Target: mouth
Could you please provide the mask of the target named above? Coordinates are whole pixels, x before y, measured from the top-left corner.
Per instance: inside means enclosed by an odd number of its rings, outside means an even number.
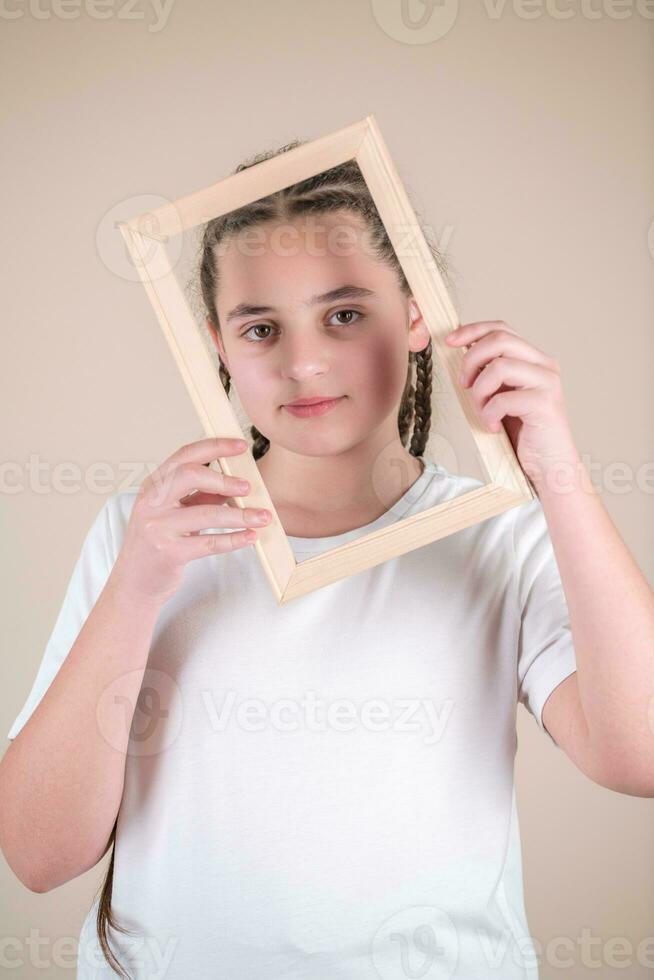
[[[332,398],[318,398],[304,399],[297,402],[286,404],[282,406],[285,410],[297,417],[306,418],[324,414],[329,411],[341,402],[346,396],[339,396]]]

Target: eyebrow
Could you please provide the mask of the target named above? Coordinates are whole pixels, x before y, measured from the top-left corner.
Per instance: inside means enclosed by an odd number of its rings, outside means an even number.
[[[361,298],[369,297],[374,295],[374,291],[364,287],[353,285],[345,285],[324,293],[315,295],[302,305],[307,306],[312,306],[317,304],[337,301],[342,299]],[[240,303],[227,314],[226,323],[243,316],[256,316],[274,312],[276,308],[268,306],[258,306],[245,303]]]

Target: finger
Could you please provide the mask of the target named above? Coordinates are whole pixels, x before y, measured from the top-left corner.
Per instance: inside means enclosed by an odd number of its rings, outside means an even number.
[[[258,508],[241,508],[234,506],[216,504],[181,508],[160,518],[165,524],[166,529],[176,534],[198,533],[202,530],[218,527],[240,528],[249,527],[261,527],[270,523],[270,517],[261,520],[259,515],[266,512]]]
[[[243,454],[247,448],[247,442],[243,439],[228,437],[208,437],[182,446],[168,457],[149,478],[154,481],[157,475],[164,480],[172,470],[187,462],[208,463],[219,460],[217,458]]]
[[[542,395],[535,389],[517,389],[498,393],[489,400],[480,413],[482,420],[489,428],[496,429],[500,421],[507,415],[525,420],[540,413],[542,409]]]
[[[257,531],[253,528],[231,532],[224,532],[182,536],[177,539],[175,547],[180,557],[180,561],[185,562],[213,554],[220,554],[236,550],[255,543],[258,537]]]
[[[459,378],[460,383],[464,388],[474,381],[479,371],[483,370],[493,358],[503,357],[512,357],[550,368],[553,362],[545,353],[539,350],[517,335],[501,332],[494,332],[477,341],[463,356]]]
[[[543,388],[547,386],[552,377],[552,373],[540,365],[531,363],[518,359],[503,356],[494,359],[480,372],[471,387],[471,393],[477,405],[483,405],[504,384],[516,387]]]
[[[210,504],[217,505],[227,503],[233,499],[233,496],[226,496],[221,494],[198,490],[194,490],[184,498],[180,498],[180,503],[187,507]]]
[[[165,508],[179,503],[180,499],[187,496],[194,490],[218,493],[227,498],[232,497],[249,492],[249,487],[241,486],[241,480],[237,477],[217,472],[198,463],[191,463],[187,462],[171,470],[166,478],[155,486],[154,483],[144,497],[151,506]]]
[[[477,321],[466,324],[460,325],[451,333],[447,334],[445,339],[453,345],[461,346],[465,346],[473,343],[480,339],[487,334],[495,330],[501,329],[518,336],[518,332],[503,321]]]

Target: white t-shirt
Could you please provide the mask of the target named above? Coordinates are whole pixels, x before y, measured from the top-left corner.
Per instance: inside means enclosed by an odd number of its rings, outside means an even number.
[[[576,668],[567,607],[541,503],[536,499],[278,607],[253,547],[188,562],[181,586],[159,613],[132,727],[116,836],[112,909],[135,936],[111,933],[113,947],[133,977],[172,980],[406,980],[407,976],[444,980],[535,980],[539,975],[524,908],[520,840],[513,781],[517,700],[522,701],[542,728],[541,708],[551,691]],[[120,548],[137,491],[126,490],[109,495],[88,532],[32,689],[7,736],[13,738],[31,715],[70,649],[105,583]],[[288,538],[298,562],[482,485],[427,460],[420,478],[388,512],[364,527],[324,539]],[[96,898],[80,935],[77,978],[116,978],[102,956],[95,930]]]

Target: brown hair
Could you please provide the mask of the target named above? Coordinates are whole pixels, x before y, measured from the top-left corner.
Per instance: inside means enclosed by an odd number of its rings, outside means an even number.
[[[390,265],[396,271],[400,288],[408,297],[412,293],[356,160],[352,159],[209,221],[204,228],[198,261],[200,285],[204,314],[216,331],[220,331],[215,298],[220,276],[215,249],[230,236],[265,222],[289,220],[299,215],[323,213],[346,209],[363,217],[370,235],[373,254]],[[401,440],[405,447],[411,430],[409,453],[422,457],[428,439],[431,420],[432,366],[432,339],[423,351],[409,353],[407,376],[398,414],[398,427]],[[111,908],[116,823],[109,839],[114,845],[99,901],[97,917],[97,933],[105,956],[111,967],[122,976],[132,979],[121,967],[108,945],[108,926],[123,932],[130,932],[115,921]],[[238,165],[234,174],[301,145],[306,141],[295,140],[277,149],[259,153]],[[445,261],[425,228],[421,226],[425,239],[438,269],[450,288],[453,289]],[[252,453],[255,459],[261,458],[269,448],[269,440],[252,425],[249,429],[253,439]],[[219,371],[222,384],[229,395],[231,377],[221,358]],[[415,385],[411,377],[415,366]]]
[[[100,892],[96,917],[96,928],[99,941],[105,958],[112,969],[120,976],[132,980],[131,975],[125,971],[111,949],[108,936],[108,929],[112,928],[120,932],[134,934],[132,930],[130,930],[118,923],[111,907],[115,846],[115,838],[118,816],[111,831],[108,843],[111,848],[111,856],[105,877],[96,895]]]

